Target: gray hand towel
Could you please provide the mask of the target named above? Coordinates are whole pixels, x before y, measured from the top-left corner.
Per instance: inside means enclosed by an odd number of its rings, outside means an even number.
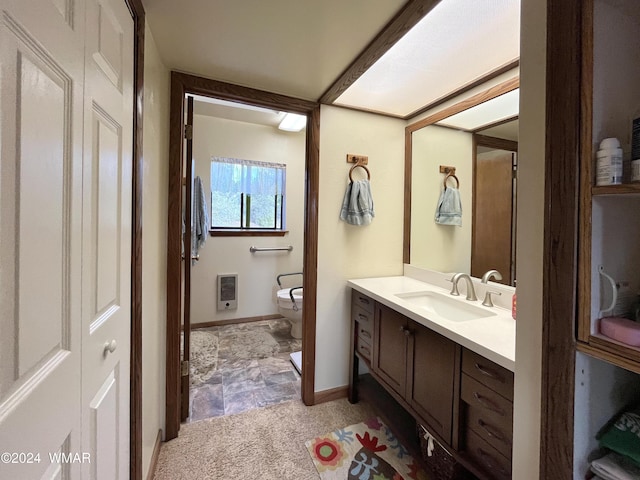
[[[435,223],[443,225],[448,225],[461,226],[462,224],[461,218],[462,214],[462,208],[459,189],[452,187],[447,187],[441,192],[435,215]]]
[[[357,180],[350,183],[346,189],[340,214],[340,219],[350,224],[360,226],[370,224],[375,215],[369,180]]]

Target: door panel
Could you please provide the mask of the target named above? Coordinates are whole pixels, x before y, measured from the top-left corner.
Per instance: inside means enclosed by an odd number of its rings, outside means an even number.
[[[117,447],[117,429],[112,427],[118,424],[118,380],[114,375],[110,374],[90,404],[92,428],[91,449],[91,457],[95,459],[91,467],[91,478],[109,478],[113,473],[113,466],[119,462]]]
[[[410,363],[409,383],[407,397],[410,404],[428,423],[429,428],[433,430],[447,442],[451,442],[455,365],[456,344],[443,336],[415,322],[411,322],[410,352],[412,352]]]
[[[475,167],[474,213],[473,224],[471,264],[471,276],[480,277],[487,271],[491,269],[496,269],[501,273],[503,278],[500,282],[508,285],[512,283],[511,273],[512,251],[513,182],[513,175],[512,152],[496,150],[487,158],[478,155]]]
[[[376,312],[374,317],[375,341],[373,356],[373,369],[376,374],[401,396],[405,396],[406,378],[407,344],[407,318],[395,311],[380,304],[376,304]]]
[[[0,345],[0,452],[31,452],[40,454],[39,464],[0,464],[0,478],[62,478],[79,477],[80,465],[51,463],[48,453],[80,451],[81,298],[78,293],[81,287],[82,123],[84,68],[84,6],[80,1],[72,11],[59,3],[0,0],[0,148],[2,160],[0,164]]]
[[[123,0],[86,0],[86,64],[84,144],[83,240],[83,371],[82,375],[83,423],[83,451],[92,452],[92,464],[83,464],[83,478],[112,480],[128,478],[129,472],[129,405],[130,321],[131,229],[133,70],[133,20]]]

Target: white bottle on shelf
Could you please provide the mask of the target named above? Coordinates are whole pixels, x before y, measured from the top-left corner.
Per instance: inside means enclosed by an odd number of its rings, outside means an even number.
[[[623,155],[618,138],[606,138],[601,141],[599,150],[596,155],[597,159],[596,164],[596,184],[597,186],[622,184],[623,168]]]

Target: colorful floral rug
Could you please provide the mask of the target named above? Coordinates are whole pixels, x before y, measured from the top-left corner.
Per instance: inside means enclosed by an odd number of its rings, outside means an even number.
[[[428,480],[428,476],[417,464],[414,459],[397,439],[391,431],[380,419],[376,417],[365,422],[346,427],[308,441],[305,444],[313,460],[322,480]]]

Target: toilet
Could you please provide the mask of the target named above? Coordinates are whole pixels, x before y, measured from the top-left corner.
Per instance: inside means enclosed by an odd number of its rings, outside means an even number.
[[[302,338],[302,314],[303,290],[300,286],[292,289],[290,288],[281,289],[277,291],[277,300],[278,310],[280,314],[289,320],[292,326],[291,331],[291,335],[293,338],[300,339]]]

